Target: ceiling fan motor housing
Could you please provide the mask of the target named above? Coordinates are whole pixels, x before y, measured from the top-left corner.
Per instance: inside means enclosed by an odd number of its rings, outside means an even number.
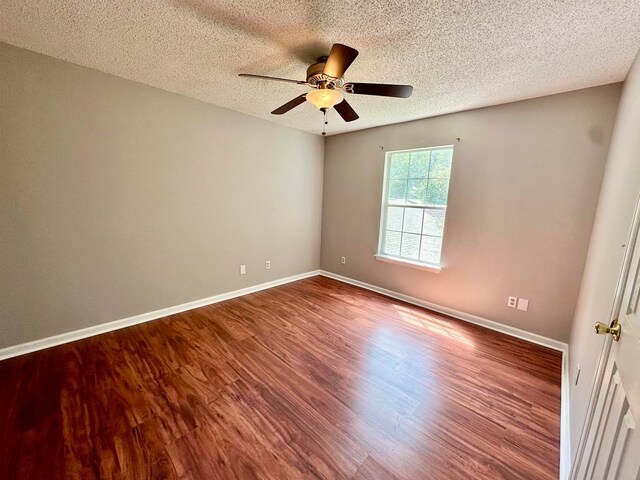
[[[327,58],[328,57],[319,57],[316,62],[308,67],[307,72],[307,83],[313,87],[328,88],[343,87],[344,83],[343,79],[337,79],[323,74]]]

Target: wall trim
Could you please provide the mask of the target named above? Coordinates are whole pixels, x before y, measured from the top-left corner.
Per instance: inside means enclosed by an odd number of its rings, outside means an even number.
[[[571,466],[570,429],[570,377],[568,356],[569,356],[568,347],[563,352],[561,386],[561,407],[560,430],[560,463],[559,480],[569,480],[571,471]]]
[[[213,296],[125,318],[73,331],[0,349],[0,361],[6,359],[97,335],[139,324],[154,320],[186,311],[264,290],[288,283],[319,275],[321,270],[315,270],[287,277]]]
[[[353,285],[422,307],[471,323],[518,338],[562,352],[567,351],[567,344],[563,342],[497,322],[481,317],[438,305],[427,301],[393,291],[344,276],[323,270],[321,270],[320,275]]]

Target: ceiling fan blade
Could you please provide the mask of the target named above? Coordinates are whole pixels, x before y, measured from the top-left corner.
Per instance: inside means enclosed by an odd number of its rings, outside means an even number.
[[[345,89],[348,93],[380,96],[403,98],[408,98],[412,95],[413,87],[409,85],[381,84],[371,83],[353,83],[351,82],[345,85]]]
[[[291,79],[287,79],[283,78],[266,76],[261,75],[249,74],[242,73],[238,75],[241,77],[247,77],[279,81],[283,82],[294,83],[304,85],[308,82],[305,81],[299,81]]]
[[[350,122],[358,119],[359,117],[357,113],[353,109],[348,102],[344,99],[339,103],[334,106],[335,109],[345,122]]]
[[[303,94],[286,103],[280,107],[271,112],[274,115],[281,115],[289,111],[299,105],[305,102],[306,98],[305,99],[306,94]]]
[[[323,70],[323,74],[335,78],[342,78],[345,72],[358,55],[358,51],[352,48],[342,44],[334,44],[327,59],[325,66]]]

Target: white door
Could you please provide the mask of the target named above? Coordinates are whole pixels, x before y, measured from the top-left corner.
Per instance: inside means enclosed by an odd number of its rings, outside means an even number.
[[[577,480],[589,479],[598,480],[612,479],[627,480],[640,480],[640,245],[638,233],[639,215],[636,213],[623,273],[622,295],[618,297],[618,324],[620,328],[620,340],[615,342],[613,334],[609,333],[610,339],[605,348],[602,364],[604,372],[600,382],[596,386],[598,390],[594,402],[591,419],[585,427],[570,479]],[[601,325],[601,331],[606,329],[606,325]]]

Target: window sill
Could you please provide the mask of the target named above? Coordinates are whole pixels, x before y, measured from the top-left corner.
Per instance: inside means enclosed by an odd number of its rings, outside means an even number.
[[[375,255],[376,260],[391,263],[409,267],[432,272],[433,273],[438,273],[442,270],[442,266],[438,265],[433,265],[417,262],[412,261],[384,255],[380,254]]]

